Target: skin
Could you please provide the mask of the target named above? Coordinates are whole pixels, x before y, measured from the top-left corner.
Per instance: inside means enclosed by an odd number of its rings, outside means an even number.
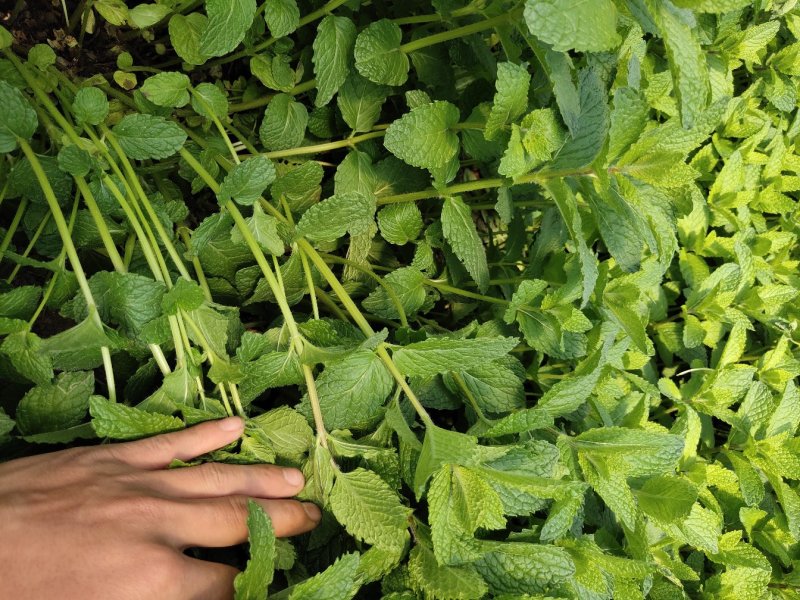
[[[227,547],[247,540],[247,498],[255,499],[270,515],[276,535],[283,537],[307,532],[318,524],[321,514],[315,505],[290,499],[304,487],[301,471],[267,465],[250,466],[211,464],[167,470],[172,459],[188,460],[224,446],[240,437],[245,423],[236,417],[202,424],[181,431],[134,442],[66,450],[0,464],[0,564],[4,565],[0,585],[0,598],[81,600],[108,599],[214,600],[232,598],[236,568],[188,557],[182,552],[189,547]]]

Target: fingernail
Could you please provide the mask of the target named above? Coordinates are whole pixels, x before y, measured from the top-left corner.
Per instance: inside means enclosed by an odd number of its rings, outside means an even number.
[[[318,506],[312,503],[304,503],[303,507],[306,513],[310,519],[316,522],[320,521],[322,516],[321,512]]]
[[[239,417],[229,417],[218,421],[218,426],[222,431],[231,432],[243,429],[243,420]]]
[[[293,486],[299,486],[304,483],[305,479],[301,471],[294,469],[283,469],[283,475],[286,481]]]

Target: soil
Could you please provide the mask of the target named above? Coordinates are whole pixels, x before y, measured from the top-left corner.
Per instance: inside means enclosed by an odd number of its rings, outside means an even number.
[[[14,48],[20,56],[25,56],[31,47],[40,43],[46,43],[55,51],[59,68],[75,76],[89,76],[99,72],[112,72],[115,68],[117,55],[120,51],[116,28],[108,26],[99,18],[94,33],[81,36],[81,22],[79,9],[83,3],[69,0],[64,3],[74,27],[68,26],[61,0],[28,0],[15,2],[0,2],[3,6],[0,10],[0,23],[11,32],[15,40]]]

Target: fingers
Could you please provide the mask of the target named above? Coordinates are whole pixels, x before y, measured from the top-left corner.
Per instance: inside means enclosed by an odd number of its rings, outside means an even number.
[[[244,421],[236,416],[224,419],[206,422],[177,432],[160,435],[138,441],[112,445],[105,447],[114,457],[138,468],[147,469],[158,469],[166,467],[175,459],[186,461],[229,444],[239,438],[244,428]]]
[[[229,600],[233,598],[234,592],[234,580],[239,571],[230,566],[217,563],[185,557],[184,584],[181,593],[181,597],[191,600]]]
[[[206,500],[189,500],[184,502],[167,520],[176,545],[183,548],[196,546],[201,547],[226,547],[246,541],[248,536],[247,520],[248,512],[246,496],[230,496]],[[296,500],[276,499],[255,499],[270,516],[276,536],[281,537],[293,536],[309,531],[315,527],[321,518],[321,513],[318,507],[311,503],[302,503]]]
[[[213,463],[209,463],[198,466],[147,473],[146,476],[160,492],[175,498],[211,498],[238,495],[260,498],[286,498],[298,494],[304,486],[304,478],[301,471],[291,468],[283,468],[271,465],[233,465]]]

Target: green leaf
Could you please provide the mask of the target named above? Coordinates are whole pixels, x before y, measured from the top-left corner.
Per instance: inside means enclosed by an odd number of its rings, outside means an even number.
[[[303,381],[303,377],[300,364],[296,356],[283,352],[270,352],[250,362],[243,363],[242,367],[244,376],[240,389],[240,394],[244,402],[250,402],[269,389],[291,385],[298,385]]]
[[[162,4],[139,4],[129,10],[128,21],[131,26],[135,28],[142,29],[154,26],[171,13],[170,7]]]
[[[313,58],[314,72],[317,82],[317,95],[314,106],[322,106],[327,105],[348,77],[352,62],[352,55],[356,37],[356,26],[349,18],[328,15],[320,23],[313,44]]]
[[[270,442],[279,456],[290,458],[296,458],[304,454],[310,449],[314,439],[313,432],[306,419],[297,412],[288,407],[283,406],[266,412],[252,419],[250,423],[260,429]]]
[[[614,3],[610,0],[601,0],[589,3],[581,0],[526,0],[524,17],[530,31],[541,40],[553,46],[554,50],[563,52],[573,50],[581,52],[599,52],[611,50],[618,46],[621,40],[616,31],[617,13]]]
[[[457,124],[460,116],[457,108],[448,102],[439,101],[419,106],[392,123],[387,130],[384,144],[391,153],[412,166],[431,169],[441,168],[447,165],[457,154],[459,147],[458,136],[452,128]]]
[[[247,522],[249,533],[248,537],[250,556],[245,569],[237,575],[234,581],[235,595],[235,600],[260,600],[267,597],[267,589],[273,578],[275,566],[276,551],[275,547],[276,541],[275,535],[270,517],[262,507],[253,500],[248,500],[248,517]]]
[[[503,357],[518,344],[517,338],[503,337],[463,339],[434,338],[407,345],[395,351],[393,358],[399,369],[406,375],[426,378],[434,375],[451,371],[467,370],[493,360]]]
[[[308,124],[308,112],[305,106],[295,101],[292,96],[285,94],[277,94],[270,102],[265,111],[264,118],[259,130],[259,136],[261,141],[268,150],[283,150],[300,146],[305,136],[305,131]]]
[[[195,283],[180,277],[171,289],[164,294],[161,300],[161,305],[165,314],[172,315],[178,314],[180,310],[188,311],[192,311],[198,308],[204,303],[205,299],[204,293],[201,287]]]
[[[683,451],[684,439],[678,436],[654,431],[616,427],[605,427],[584,432],[574,438],[573,446],[582,454],[606,458],[614,461],[614,469],[619,470],[632,477],[662,475],[673,470]]]
[[[426,428],[425,436],[417,464],[413,482],[414,490],[418,498],[422,497],[428,479],[445,464],[450,463],[460,465],[468,465],[474,462],[478,447],[476,437],[448,430],[429,424]]]
[[[73,327],[42,340],[40,349],[42,354],[48,356],[54,368],[68,371],[93,369],[102,365],[101,347],[114,348],[116,344],[112,341],[93,316],[89,315],[82,321]]]
[[[316,380],[320,406],[326,427],[330,430],[337,429],[360,429],[370,426],[380,414],[380,410],[394,386],[394,380],[382,362],[373,352],[364,350],[352,353],[340,361],[329,365]]]
[[[411,587],[422,597],[440,600],[478,600],[484,597],[488,590],[486,583],[472,566],[457,567],[439,565],[433,553],[422,545],[417,545],[411,552],[408,565],[408,571]]]
[[[362,306],[374,314],[388,318],[399,318],[399,310],[395,302],[399,303],[406,315],[412,315],[422,308],[426,300],[426,293],[424,287],[424,275],[414,267],[404,267],[392,272],[382,279],[385,286],[378,286],[364,301]],[[392,298],[386,288],[391,289],[396,297]]]
[[[247,31],[251,25],[257,8],[255,0],[206,0],[205,5],[208,18],[207,24],[200,37],[199,44],[202,53],[207,56],[222,56],[234,50],[244,38]]]
[[[329,498],[330,509],[337,519],[353,537],[366,543],[388,549],[396,548],[400,544],[405,544],[404,532],[407,528],[410,510],[402,505],[395,491],[379,476],[374,472],[359,468],[349,473],[341,472],[337,473],[335,482]]]
[[[473,396],[477,404],[483,411],[491,413],[505,413],[524,406],[525,400],[523,384],[524,376],[524,370],[517,360],[511,358],[502,360],[484,363],[461,373],[464,384]]]
[[[224,120],[228,112],[228,101],[226,96],[216,85],[209,83],[201,83],[192,90],[192,108],[200,115],[210,119],[217,118]]]
[[[18,374],[37,385],[45,385],[50,383],[54,376],[52,361],[42,350],[42,340],[35,334],[23,330],[8,335],[0,345],[0,352],[6,356]]]
[[[109,103],[105,94],[102,90],[92,87],[79,89],[74,98],[72,107],[74,115],[79,121],[93,125],[98,125],[104,121],[109,111]]]
[[[354,47],[355,65],[360,74],[374,83],[395,86],[403,85],[407,79],[410,66],[408,56],[401,50],[402,31],[398,25],[387,19],[382,19],[372,23],[358,34]]]
[[[644,1],[664,41],[675,85],[675,89],[680,107],[681,117],[684,128],[692,127],[708,105],[710,94],[709,74],[705,56],[697,36],[693,29],[695,21],[690,12],[676,8],[671,3],[657,2],[653,0]]]
[[[0,81],[0,105],[4,106],[0,114],[0,153],[7,153],[13,151],[17,146],[17,138],[21,138],[27,141],[32,137],[38,126],[38,120],[35,112],[19,90],[4,81]]]
[[[56,63],[56,55],[52,48],[46,44],[36,44],[28,51],[28,62],[37,68],[43,71]]]
[[[365,132],[370,131],[380,118],[382,108],[391,90],[385,86],[376,84],[357,73],[352,72],[338,90],[337,104],[342,114],[343,119],[354,132]]]
[[[357,575],[360,562],[359,553],[350,553],[342,556],[326,569],[314,576],[301,582],[293,587],[288,600],[350,600],[357,592],[360,586]]]
[[[575,565],[566,550],[554,546],[515,542],[487,543],[490,551],[476,563],[477,570],[483,576],[492,593],[536,594],[544,592],[570,579],[575,574]]]
[[[124,117],[112,130],[124,152],[131,158],[139,160],[168,158],[180,150],[187,139],[186,133],[175,123],[160,117],[143,114],[129,114]]]
[[[528,105],[528,95],[531,77],[526,64],[518,65],[508,62],[498,63],[498,69],[496,86],[497,90],[495,95],[490,113],[485,125],[484,134],[487,140],[493,140],[497,139],[505,127],[525,113]]]
[[[321,242],[329,242],[337,239],[348,233],[356,235],[365,231],[374,221],[375,205],[375,199],[358,192],[348,192],[341,194],[335,195],[313,206],[304,213],[297,225],[297,233],[312,241]]]
[[[250,60],[250,68],[254,76],[257,77],[262,84],[271,89],[289,93],[294,88],[296,74],[290,65],[290,60],[288,56],[282,55],[273,56],[266,54],[253,56]]]
[[[10,48],[13,43],[13,37],[11,33],[4,27],[0,25],[0,49]]]
[[[109,401],[99,396],[92,396],[89,400],[89,408],[92,419],[92,426],[99,437],[106,437],[114,439],[130,440],[183,429],[184,425],[181,420],[174,417],[158,413],[148,412]]]
[[[79,425],[86,415],[89,405],[90,396],[94,390],[95,380],[92,372],[61,373],[54,382],[40,384],[28,391],[20,401],[15,414],[15,418],[19,431],[26,435],[58,431]]]
[[[470,562],[480,557],[483,553],[478,542],[473,536],[478,528],[493,530],[504,528],[503,505],[499,496],[481,476],[470,469],[454,465],[445,464],[433,477],[428,491],[429,519],[434,552],[438,562],[443,565],[455,565]]]
[[[170,19],[168,29],[171,42],[176,53],[185,62],[192,65],[202,65],[209,57],[201,48],[201,37],[208,26],[208,18],[200,13],[189,13],[188,15],[174,14]]]
[[[232,199],[238,203],[246,206],[253,205],[271,183],[275,181],[276,175],[275,167],[270,160],[263,156],[258,156],[247,159],[236,165],[225,177],[216,196],[222,204]]]
[[[382,237],[391,244],[404,245],[418,238],[423,226],[422,214],[415,203],[405,202],[386,206],[378,212],[378,221]]]
[[[269,254],[279,256],[285,254],[285,248],[284,243],[278,233],[278,223],[275,217],[266,214],[259,203],[253,204],[253,216],[247,219],[248,228],[262,250]],[[238,229],[234,229],[232,233],[232,238],[234,242],[239,243],[243,241],[243,237],[241,233]]]
[[[289,35],[295,31],[299,25],[300,13],[296,0],[266,0],[264,7],[264,16],[271,35],[275,38],[280,38]]]
[[[488,289],[490,277],[485,250],[474,223],[471,208],[458,196],[445,198],[441,217],[444,236],[456,255],[462,262],[482,293]]]
[[[63,171],[77,177],[83,177],[89,174],[93,166],[93,160],[90,154],[86,151],[74,145],[63,146],[57,156],[58,167]]]
[[[634,492],[640,507],[644,513],[661,523],[674,523],[688,516],[697,498],[697,488],[687,479],[671,476],[657,476],[647,480],[642,487]]]

